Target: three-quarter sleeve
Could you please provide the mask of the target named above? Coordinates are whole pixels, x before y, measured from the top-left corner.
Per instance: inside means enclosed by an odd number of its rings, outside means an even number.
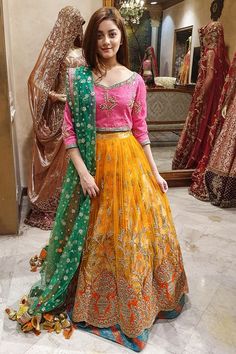
[[[68,104],[69,103],[66,103],[64,112],[64,116],[62,132],[64,142],[66,149],[74,148],[77,147],[77,142],[76,135],[74,129],[72,120],[72,116],[70,108]]]
[[[144,82],[141,76],[139,74],[138,76],[138,80],[136,93],[133,104],[132,113],[132,132],[135,137],[139,142],[142,145],[150,144],[146,120],[147,113],[146,92],[146,87]]]

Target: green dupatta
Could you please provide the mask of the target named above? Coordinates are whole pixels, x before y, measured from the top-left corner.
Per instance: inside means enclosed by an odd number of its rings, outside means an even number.
[[[90,209],[90,197],[83,194],[78,174],[72,162],[70,160],[61,193],[60,200],[56,215],[54,226],[50,236],[46,259],[41,269],[41,279],[32,288],[29,295],[29,299],[30,306],[28,311],[30,315],[36,315],[42,313],[49,312],[62,305],[65,301],[67,293],[67,289],[79,265],[84,243],[88,228]],[[95,175],[95,141],[96,137],[95,120],[95,98],[92,74],[91,70],[87,67],[79,67],[81,68],[71,69],[67,77],[67,98],[73,117],[73,123],[77,138],[77,144],[84,162],[92,175]],[[69,79],[73,76],[72,80]]]

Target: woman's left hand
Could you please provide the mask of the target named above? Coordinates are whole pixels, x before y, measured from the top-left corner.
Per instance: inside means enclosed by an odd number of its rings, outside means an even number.
[[[166,193],[168,190],[168,185],[164,178],[163,179],[159,173],[156,175],[155,175],[157,182],[159,185],[163,193]]]

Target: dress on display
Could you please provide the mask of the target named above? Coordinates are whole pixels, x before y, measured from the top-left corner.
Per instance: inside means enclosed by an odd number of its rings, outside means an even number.
[[[189,80],[189,76],[190,62],[191,52],[189,49],[188,52],[185,54],[182,65],[180,69],[180,73],[179,82],[180,84],[184,85],[188,84]]]
[[[212,124],[212,120],[217,109],[220,97],[228,67],[224,39],[222,24],[217,21],[210,23],[199,30],[201,50],[201,56],[199,64],[199,73],[188,115],[176,149],[172,164],[172,169],[195,169],[202,157],[204,153],[208,153],[205,149],[210,128]]]
[[[183,62],[180,69],[179,79],[179,83],[183,85],[185,85],[189,83],[189,74],[190,68],[191,50],[191,36],[190,36],[187,41],[188,45],[188,49],[187,52],[184,57]]]
[[[166,195],[161,190],[152,172],[142,146],[149,143],[146,121],[146,90],[144,82],[139,74],[133,72],[129,79],[108,87],[98,83],[94,84],[91,70],[85,67],[70,69],[68,77],[68,103],[66,104],[64,126],[64,140],[67,148],[78,147],[82,157],[90,173],[95,176],[96,183],[100,191],[97,197],[91,199],[82,193],[78,174],[71,160],[64,182],[54,227],[50,238],[47,257],[41,271],[41,281],[34,285],[30,292],[28,313],[33,316],[60,308],[66,307],[74,324],[78,327],[124,345],[136,351],[143,350],[151,327],[158,318],[175,318],[181,313],[188,288],[181,252]]]
[[[158,77],[158,68],[156,56],[154,50],[154,48],[150,46],[145,51],[144,58],[141,66],[140,73],[143,78],[146,85],[149,86],[153,86],[155,77]]]
[[[30,176],[28,182],[28,194],[30,202],[30,211],[25,221],[27,224],[44,229],[51,229],[60,197],[61,187],[67,166],[66,150],[63,143],[62,132],[63,115],[65,103],[57,99],[58,94],[65,94],[65,88],[66,70],[70,67],[74,67],[84,65],[84,61],[81,48],[74,48],[74,41],[83,35],[82,28],[84,21],[78,10],[68,5],[60,11],[56,22],[42,49],[38,59],[28,81],[29,102],[33,121],[33,137],[32,158],[30,172]]]
[[[221,131],[223,125],[225,126],[224,130],[221,134],[221,140],[224,135],[226,127],[228,126],[229,122],[225,120],[224,111],[229,102],[232,98],[234,94],[235,82],[235,64],[233,64],[230,69],[225,81],[222,91],[217,110],[215,114],[211,120],[211,125],[209,129],[209,133],[206,142],[205,149],[203,155],[196,168],[192,175],[192,183],[189,189],[189,193],[198,199],[204,201],[208,201],[209,198],[205,182],[205,174],[207,166],[216,142],[217,137]],[[217,148],[223,154],[227,153],[227,158],[225,157],[223,164],[231,164],[233,156],[231,149],[234,148],[234,144],[230,147],[228,146],[229,151],[225,150],[226,145],[225,141],[221,148]],[[232,144],[234,135],[233,125],[234,125],[232,120],[232,127],[229,131],[228,142],[230,139],[230,144]],[[219,159],[219,154],[217,155],[218,163],[222,163],[222,159]],[[232,114],[232,111],[229,112]]]
[[[236,52],[227,76],[222,94],[220,107],[217,114],[221,115],[223,123],[219,134],[215,142],[205,173],[205,183],[208,195],[208,200],[214,205],[221,207],[236,207]]]

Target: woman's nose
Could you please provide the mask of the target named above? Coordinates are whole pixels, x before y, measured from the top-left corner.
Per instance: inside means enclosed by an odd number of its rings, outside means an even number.
[[[105,44],[109,44],[110,38],[109,40],[109,36],[104,36],[104,42]]]

